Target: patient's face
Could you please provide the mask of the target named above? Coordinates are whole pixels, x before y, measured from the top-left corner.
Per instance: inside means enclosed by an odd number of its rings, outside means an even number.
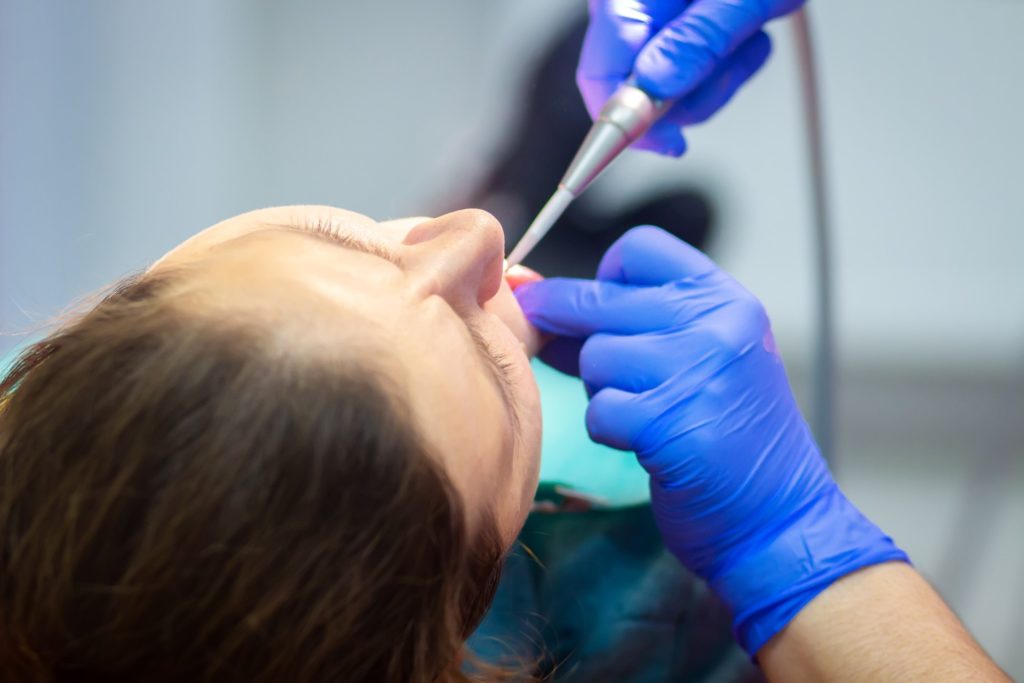
[[[504,242],[501,227],[489,214],[469,209],[432,219],[414,218],[379,223],[363,215],[331,207],[295,206],[249,212],[208,228],[165,255],[153,268],[186,266],[193,274],[185,280],[198,305],[257,320],[265,316],[269,330],[280,333],[283,352],[298,353],[347,348],[379,360],[412,408],[420,432],[427,438],[467,503],[471,527],[484,509],[492,512],[507,543],[512,542],[528,512],[537,483],[540,445],[540,399],[528,361],[536,346],[536,332],[526,322],[504,278],[502,264]]]

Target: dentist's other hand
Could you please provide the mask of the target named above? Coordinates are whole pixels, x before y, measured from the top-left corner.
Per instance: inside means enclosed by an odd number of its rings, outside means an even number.
[[[556,336],[540,356],[563,370],[578,372],[592,396],[585,421],[592,440],[635,453],[650,476],[653,509],[667,546],[689,569],[706,579],[732,610],[737,638],[753,654],[815,596],[839,578],[863,566],[891,560],[906,560],[905,554],[846,499],[831,476],[796,405],[764,311],[757,299],[697,250],[657,228],[634,228],[613,245],[600,263],[597,280],[550,279],[521,286],[516,294],[528,318],[543,332]]]
[[[761,29],[770,20],[798,9],[805,0],[589,0],[590,21],[577,70],[577,82],[591,116],[596,116],[605,102],[620,84],[632,74],[636,76],[638,86],[656,98],[682,100],[658,122],[636,146],[671,156],[681,156],[687,147],[680,127],[702,122],[716,113],[765,62],[771,50],[769,38]]]

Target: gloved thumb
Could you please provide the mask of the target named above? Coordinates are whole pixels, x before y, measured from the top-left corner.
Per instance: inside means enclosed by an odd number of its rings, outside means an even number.
[[[757,32],[770,19],[788,13],[803,4],[803,0],[762,0],[758,2],[737,2],[733,0],[696,0],[682,13],[662,28],[644,47],[637,56],[634,68],[638,86],[655,97],[671,99],[683,97],[701,85],[734,50]]]

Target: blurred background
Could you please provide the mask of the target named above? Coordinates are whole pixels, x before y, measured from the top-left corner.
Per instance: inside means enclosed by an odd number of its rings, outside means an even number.
[[[0,333],[0,357],[7,357],[49,318],[77,299],[146,264],[197,230],[247,209],[279,204],[324,202],[383,219],[481,204],[502,218],[509,235],[518,234],[565,165],[560,156],[577,144],[582,108],[570,77],[584,0],[449,0],[443,3],[234,0],[114,1],[0,0]],[[840,378],[837,476],[849,495],[906,549],[999,663],[1015,677],[1024,678],[1024,378],[1024,135],[1021,131],[1024,3],[1014,0],[814,1],[810,3],[818,50],[834,208]],[[798,394],[806,402],[813,329],[810,204],[792,27],[773,24],[775,52],[767,68],[715,120],[689,132],[691,150],[678,162],[635,152],[618,162],[587,195],[532,264],[549,273],[577,273],[592,268],[597,253],[629,222],[659,222],[705,248],[766,303]],[[571,380],[539,369],[545,396],[545,458],[585,472],[625,456],[586,445],[582,426],[583,392]]]

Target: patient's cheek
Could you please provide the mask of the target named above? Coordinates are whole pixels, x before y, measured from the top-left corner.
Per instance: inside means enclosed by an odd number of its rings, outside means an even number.
[[[543,345],[543,341],[541,333],[534,327],[521,315],[523,329],[522,334],[516,333],[519,338],[524,342],[526,355],[530,358],[534,358]]]
[[[527,355],[532,358],[538,351],[542,344],[541,335],[526,319],[511,291],[523,283],[542,279],[540,275],[526,269],[527,273],[524,277],[517,273],[513,273],[515,268],[508,273],[497,295],[487,302],[483,308],[498,316],[513,333],[525,346]]]

